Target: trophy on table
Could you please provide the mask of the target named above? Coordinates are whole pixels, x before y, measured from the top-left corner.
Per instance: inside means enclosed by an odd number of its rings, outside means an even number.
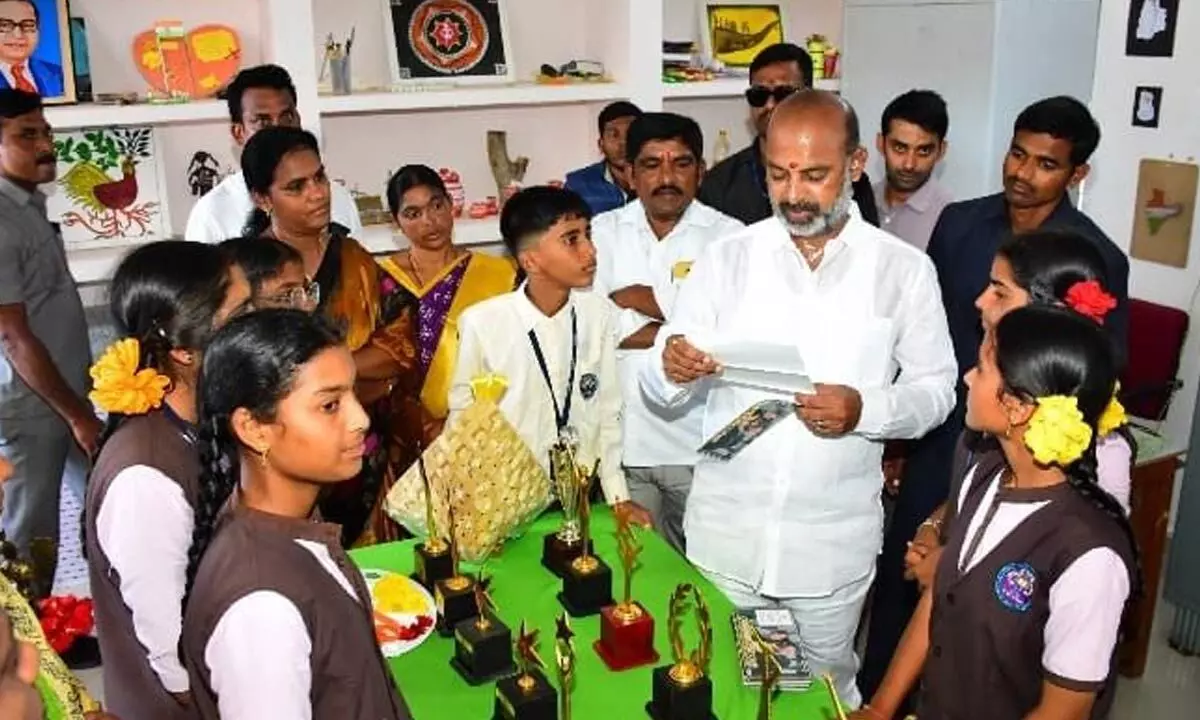
[[[757,716],[758,720],[772,720],[773,716],[772,707],[772,700],[779,680],[782,674],[782,669],[774,651],[774,647],[764,639],[760,632],[756,629],[753,635],[754,646],[760,657],[761,680],[759,707]]]
[[[618,516],[616,537],[623,571],[624,587],[621,602],[601,609],[601,636],[593,647],[610,670],[619,671],[655,662],[660,658],[653,645],[654,620],[644,606],[632,599],[632,577],[643,547],[637,540],[633,526],[624,516]]]
[[[568,616],[561,613],[556,622],[556,632],[555,651],[560,690],[560,720],[571,720],[571,713],[570,692],[575,673],[575,649],[573,640],[574,634],[570,627]]]
[[[511,631],[498,617],[496,605],[490,594],[491,577],[484,577],[482,569],[473,589],[478,616],[464,620],[455,627],[455,654],[451,661],[452,666],[470,685],[477,685],[511,674],[514,669]]]
[[[708,607],[698,587],[685,583],[677,586],[671,597],[669,613],[669,634],[675,661],[673,665],[657,667],[653,672],[653,695],[646,707],[648,714],[657,720],[708,720],[715,717],[712,712],[712,683],[709,677],[709,664],[712,652],[712,625]],[[682,633],[683,618],[689,611],[689,603],[694,604],[700,638],[698,648],[690,653],[685,650]]]
[[[425,541],[414,546],[414,579],[427,589],[433,590],[437,581],[451,577],[454,573],[453,561],[449,545],[438,531],[434,515],[431,484],[427,473],[421,448],[418,447],[417,463],[424,491],[427,535]]]
[[[577,503],[581,554],[570,562],[562,579],[562,590],[557,597],[572,617],[585,617],[599,613],[604,607],[612,604],[612,569],[593,553],[590,529],[591,511],[589,496],[593,482],[597,476],[599,464],[598,460],[590,472],[580,466],[576,468]]]
[[[561,434],[549,451],[551,476],[557,498],[562,506],[563,520],[559,528],[544,537],[542,562],[545,567],[560,577],[564,577],[571,562],[584,553],[583,540],[578,516],[580,487],[577,479],[578,471],[576,460],[578,441],[572,430],[566,429]],[[587,552],[593,551],[589,545]]]
[[[557,716],[557,693],[542,672],[546,665],[537,652],[537,630],[527,631],[526,623],[522,621],[516,643],[516,651],[519,673],[497,681],[494,706],[493,720],[554,720]]]
[[[462,622],[476,617],[480,612],[476,604],[475,581],[471,576],[460,572],[458,550],[455,529],[455,518],[452,499],[448,490],[447,504],[449,547],[448,552],[450,556],[451,572],[449,577],[438,580],[435,584],[434,596],[438,611],[438,633],[446,637],[453,635],[456,627]]]
[[[835,720],[847,720],[847,716],[836,689],[832,675],[826,673],[821,677],[830,697],[831,704],[833,705],[835,714]]]

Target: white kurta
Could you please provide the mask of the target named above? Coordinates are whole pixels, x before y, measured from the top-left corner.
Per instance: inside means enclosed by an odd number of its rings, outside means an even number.
[[[604,298],[616,290],[638,285],[651,287],[666,320],[670,321],[677,292],[693,263],[707,245],[721,237],[737,232],[744,227],[742,223],[696,201],[692,202],[671,232],[660,240],[650,227],[644,206],[636,200],[620,208],[601,215],[592,220],[592,238],[597,248],[598,264],[594,290]],[[644,398],[638,380],[639,368],[655,355],[651,349],[617,350],[618,366],[625,406],[623,456],[625,465],[631,467],[651,467],[671,465],[694,466],[701,439],[704,398],[695,398],[679,407],[665,408]],[[654,320],[635,310],[618,308],[613,304],[617,317],[617,344]]]
[[[682,388],[666,379],[660,358],[667,338],[682,333],[699,347],[714,336],[796,343],[814,382],[852,386],[862,395],[862,416],[854,433],[833,440],[812,435],[794,414],[786,418],[729,461],[699,460],[685,518],[689,557],[703,569],[747,584],[768,597],[821,597],[869,575],[881,544],[882,439],[919,437],[943,421],[953,407],[956,367],[934,267],[926,254],[853,216],[837,238],[829,242],[818,270],[810,270],[781,223],[772,217],[709,246],[697,261],[676,302],[671,323],[660,332],[654,351],[658,361],[645,363],[641,376],[643,389],[664,406],[677,404],[698,393],[705,396],[704,437],[708,437],[756,402],[781,395],[706,379]]]

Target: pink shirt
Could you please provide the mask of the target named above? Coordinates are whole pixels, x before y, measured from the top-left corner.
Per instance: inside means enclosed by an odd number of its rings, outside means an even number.
[[[1098,485],[1114,497],[1128,516],[1130,512],[1132,449],[1124,437],[1116,433],[1110,433],[1099,440],[1096,448]]]

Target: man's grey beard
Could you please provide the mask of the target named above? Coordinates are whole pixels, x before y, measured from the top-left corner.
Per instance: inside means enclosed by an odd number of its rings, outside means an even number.
[[[813,219],[805,223],[795,223],[789,220],[778,203],[773,200],[772,205],[775,217],[783,224],[792,237],[809,238],[828,234],[836,227],[841,224],[849,217],[853,201],[853,188],[849,173],[847,172],[842,189],[830,210],[816,214]]]

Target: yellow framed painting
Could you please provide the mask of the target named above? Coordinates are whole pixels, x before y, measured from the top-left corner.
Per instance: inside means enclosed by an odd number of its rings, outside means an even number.
[[[785,20],[781,6],[777,4],[750,2],[713,2],[702,0],[701,16],[703,45],[704,53],[731,68],[748,68],[761,50],[771,45],[785,41]]]

